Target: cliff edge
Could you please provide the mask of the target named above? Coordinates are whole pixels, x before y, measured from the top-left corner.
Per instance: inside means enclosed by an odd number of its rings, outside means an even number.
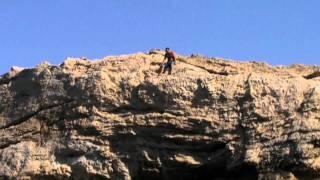
[[[1,178],[34,179],[171,179],[285,179],[314,178],[320,176],[320,80],[316,66],[293,65],[286,67],[275,67],[264,63],[252,62],[239,62],[215,58],[179,56],[172,75],[158,73],[163,57],[163,51],[152,51],[148,53],[140,53],[122,56],[111,56],[98,60],[92,61],[76,58],[68,58],[63,64],[56,66],[43,63],[32,69],[14,68],[0,78],[0,174]]]

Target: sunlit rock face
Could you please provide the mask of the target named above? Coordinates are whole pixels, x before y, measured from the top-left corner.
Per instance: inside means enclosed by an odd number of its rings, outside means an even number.
[[[274,67],[264,63],[250,62],[240,62],[200,56],[185,57],[179,56],[171,75],[159,73],[163,58],[163,52],[158,50],[147,53],[139,53],[125,56],[109,57],[94,61],[85,59],[69,58],[61,65],[55,66],[44,63],[32,69],[14,68],[0,78],[0,178],[35,179],[118,179],[132,180],[148,179],[183,180],[242,179],[297,179],[314,178],[320,176],[320,80],[316,71],[317,67],[298,65],[286,67]]]

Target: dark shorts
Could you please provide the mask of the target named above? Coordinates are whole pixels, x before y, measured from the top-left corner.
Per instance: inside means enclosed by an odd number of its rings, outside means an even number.
[[[170,68],[172,68],[172,64],[175,62],[172,61],[168,61],[165,65],[164,67],[165,69]]]

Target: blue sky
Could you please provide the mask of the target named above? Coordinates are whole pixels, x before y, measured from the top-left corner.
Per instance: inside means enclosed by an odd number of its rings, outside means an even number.
[[[319,64],[320,54],[319,46],[320,38],[320,10],[320,0],[190,0],[159,0],[155,1],[149,0],[0,0],[0,75],[7,71],[14,65],[31,67],[46,59],[53,64],[59,64],[67,57],[78,57],[85,56],[89,58],[99,58],[109,55],[126,54],[141,51],[147,51],[152,48],[163,48],[168,46],[181,54],[199,53],[203,55],[241,60],[254,60],[265,61],[272,64],[291,64],[295,63],[312,64]]]

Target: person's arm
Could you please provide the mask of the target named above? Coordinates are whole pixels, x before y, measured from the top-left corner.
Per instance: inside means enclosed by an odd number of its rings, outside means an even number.
[[[176,62],[176,56],[174,52],[172,52],[172,57],[174,62]]]
[[[167,58],[167,54],[164,55],[163,63],[165,63],[165,61]]]

